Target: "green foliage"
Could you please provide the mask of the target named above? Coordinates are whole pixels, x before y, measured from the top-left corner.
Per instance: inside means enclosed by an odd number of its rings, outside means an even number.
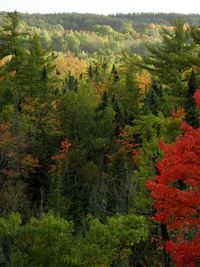
[[[32,218],[30,222],[23,226],[21,228],[18,232],[16,238],[15,238],[11,256],[11,266],[52,266],[70,266],[71,260],[71,247],[73,238],[72,237],[73,225],[70,223],[62,219],[57,218],[52,214],[50,213],[42,217],[40,220]]]
[[[0,218],[0,237],[7,237],[7,236],[12,238],[12,236],[15,236],[19,230],[20,229],[21,221],[20,215],[16,213],[16,214],[14,213],[10,215],[8,219]]]
[[[20,21],[19,15],[15,12],[7,14],[0,30],[0,265],[4,267],[11,266],[58,266],[81,267],[148,266],[156,267],[164,264],[159,248],[163,237],[157,226],[146,218],[154,213],[153,205],[145,186],[146,180],[154,177],[158,172],[156,163],[162,156],[159,145],[161,141],[173,143],[182,133],[179,127],[184,117],[187,122],[197,127],[198,113],[194,106],[193,94],[199,83],[199,30],[176,20],[173,27],[164,26],[159,35],[160,18],[170,22],[174,15],[135,14],[110,16],[98,16],[87,14],[22,15],[27,22]],[[56,51],[67,51],[67,61],[64,53],[60,53],[56,62]],[[152,44],[147,52],[144,46],[144,42]],[[155,24],[147,25],[146,18],[152,19]],[[143,32],[137,32],[133,28],[133,24],[136,29],[142,28]],[[141,57],[145,52],[149,60]],[[11,214],[18,211],[21,215]]]
[[[138,217],[132,214],[124,216],[116,216],[108,219],[108,221],[106,224],[102,224],[99,220],[95,219],[90,220],[89,225],[89,231],[84,241],[86,245],[81,254],[82,260],[82,264],[85,266],[111,266],[116,262],[122,266],[126,263],[131,253],[131,251],[134,246],[142,241],[146,240],[148,234],[144,217]]]
[[[185,121],[193,127],[196,128],[198,128],[200,124],[200,121],[198,112],[195,101],[193,97],[194,94],[197,88],[196,80],[196,76],[194,71],[192,71],[190,78],[188,82],[188,89],[186,101],[185,106],[186,115],[185,117]]]
[[[24,92],[28,95],[32,97],[40,96],[45,101],[47,96],[49,93],[49,88],[52,83],[50,80],[51,75],[55,68],[54,62],[55,56],[52,54],[47,50],[42,47],[41,39],[39,36],[35,35],[31,38],[30,43],[29,54],[28,54],[25,62],[23,62],[24,66],[24,74],[22,77],[22,81],[25,88],[24,87]]]
[[[171,85],[178,79],[181,81],[183,80],[183,76],[186,70],[191,68],[194,63],[194,58],[198,56],[197,50],[196,50],[195,46],[191,45],[190,40],[190,29],[185,30],[183,21],[176,20],[173,25],[174,26],[173,30],[170,30],[163,28],[161,32],[162,42],[157,45],[153,44],[149,46],[149,50],[151,54],[146,61],[148,69],[157,76],[166,84]]]
[[[65,92],[67,90],[77,91],[78,89],[78,82],[76,78],[75,78],[69,71],[68,76],[66,79],[65,90],[64,88]]]
[[[139,161],[138,168],[134,173],[133,178],[133,182],[135,185],[136,190],[135,195],[135,199],[134,208],[139,212],[149,213],[149,208],[151,214],[151,208],[152,202],[150,198],[145,185],[147,177],[153,178],[156,173],[156,169],[155,165],[157,160],[161,158],[162,154],[160,150],[159,145],[160,141],[164,141],[171,142],[175,141],[176,137],[180,132],[179,128],[180,124],[180,119],[175,120],[170,118],[165,118],[160,112],[157,117],[152,114],[145,116],[141,116],[140,119],[136,120],[133,129],[134,133],[138,135],[141,141],[141,153],[139,157]]]
[[[168,100],[163,88],[161,84],[160,86],[159,84],[155,79],[154,81],[153,79],[152,84],[145,97],[144,101],[143,112],[146,114],[152,113],[154,115],[158,115],[158,112],[161,112],[166,115],[167,114],[169,113],[169,100]]]
[[[134,245],[146,240],[148,234],[146,224],[144,217],[138,217],[134,215],[118,216],[108,219],[108,223],[102,224],[98,219],[89,219],[89,229],[86,236],[74,236],[73,231],[73,224],[63,219],[57,217],[51,213],[44,215],[38,220],[34,218],[24,225],[21,225],[20,216],[16,214],[11,215],[9,219],[4,219],[0,218],[0,224],[1,228],[0,237],[8,237],[11,241],[11,259],[10,266],[47,266],[99,266],[102,264],[106,266],[111,266],[117,260],[123,264],[127,261]]]
[[[77,54],[79,50],[80,42],[71,32],[70,34],[65,37],[65,41],[66,39],[68,49],[76,54]]]
[[[16,57],[20,55],[22,51],[23,47],[22,48],[23,39],[24,41],[23,35],[20,30],[20,19],[19,15],[16,11],[14,12],[7,13],[7,15],[5,18],[4,23],[1,29],[1,34],[0,51],[0,57],[4,57],[8,55],[13,55],[14,57],[12,61],[17,61]],[[12,62],[13,65],[17,63],[18,62]]]
[[[66,213],[68,204],[67,202],[67,198],[64,196],[64,192],[63,187],[64,187],[63,178],[64,174],[62,173],[60,164],[58,162],[57,167],[57,168],[54,174],[53,176],[52,174],[52,179],[50,191],[49,202],[49,207],[57,216],[61,216],[64,217]]]

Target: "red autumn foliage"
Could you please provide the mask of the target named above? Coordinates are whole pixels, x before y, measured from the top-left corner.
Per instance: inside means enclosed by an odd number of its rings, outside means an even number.
[[[198,108],[200,108],[200,89],[196,90],[196,91],[194,95],[195,100]]]
[[[200,235],[197,236],[196,235],[192,241],[187,241],[183,240],[182,242],[177,243],[171,242],[173,241],[168,241],[166,245],[166,249],[168,253],[172,253],[171,254],[176,261],[176,263],[177,267],[187,266],[188,267],[195,267],[197,261],[200,261]]]
[[[135,144],[134,141],[132,132],[128,130],[123,130],[119,135],[120,139],[118,139],[118,143],[119,142],[121,146],[120,151],[122,153],[126,152],[127,153],[130,155],[132,160],[135,161],[139,155],[141,153],[136,149],[138,146],[138,144]]]
[[[52,160],[55,161],[55,164],[51,165],[50,173],[55,174],[57,170],[59,164],[60,167],[60,169],[62,172],[65,168],[68,160],[69,153],[68,153],[71,146],[72,146],[71,142],[67,139],[66,139],[61,142],[61,146],[58,154],[54,156],[52,156]]]
[[[59,151],[59,154],[51,157],[53,158],[51,159],[56,160],[62,160],[66,158],[68,152],[70,147],[71,147],[71,142],[67,139],[63,140],[61,143],[61,147]]]
[[[181,128],[185,130],[183,138],[178,139],[176,143],[172,145],[161,143],[161,149],[164,153],[164,158],[157,163],[157,168],[159,172],[159,175],[155,176],[153,181],[147,181],[147,188],[152,190],[151,195],[155,202],[156,213],[154,217],[155,220],[167,225],[170,231],[176,230],[176,241],[174,242],[170,241],[167,245],[168,250],[172,255],[178,267],[189,266],[196,266],[196,262],[200,260],[200,248],[199,244],[200,238],[200,169],[200,129],[194,129],[190,126],[184,123]]]

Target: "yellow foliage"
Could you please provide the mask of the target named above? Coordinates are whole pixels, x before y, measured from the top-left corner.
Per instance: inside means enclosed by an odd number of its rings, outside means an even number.
[[[86,61],[82,59],[77,59],[79,58],[75,57],[73,53],[69,52],[66,54],[65,54],[61,52],[57,54],[59,55],[58,56],[56,60],[57,71],[59,74],[61,78],[65,78],[69,71],[70,71],[72,75],[76,76],[80,76],[80,74],[85,72],[87,67],[87,63]]]
[[[149,88],[151,84],[151,79],[150,74],[146,71],[141,72],[143,73],[137,73],[136,77],[139,83],[139,88],[141,89],[141,93],[144,93],[145,94]]]
[[[36,171],[33,169],[40,167],[39,160],[32,157],[33,156],[29,154],[27,155],[23,158],[23,161],[22,161],[25,166],[32,170],[32,172]]]
[[[7,146],[12,140],[11,130],[10,132],[11,125],[8,123],[3,123],[5,124],[1,124],[0,127],[0,148],[2,149],[6,147],[4,146]]]

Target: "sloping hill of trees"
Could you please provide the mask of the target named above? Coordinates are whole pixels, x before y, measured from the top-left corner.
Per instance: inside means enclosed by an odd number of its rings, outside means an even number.
[[[94,25],[108,25],[112,27],[115,31],[123,32],[127,25],[133,27],[138,31],[142,31],[151,23],[162,25],[172,25],[174,20],[178,18],[185,22],[196,26],[200,25],[200,14],[188,14],[190,15],[171,13],[140,13],[108,15],[85,14],[73,13],[60,13],[56,14],[21,14],[22,18],[26,22],[30,25],[45,29],[50,29],[54,25],[60,24],[64,29],[81,31],[80,30],[90,31],[94,30]],[[1,11],[0,16],[0,20],[2,23],[2,17],[4,17],[6,13]]]
[[[21,27],[26,31],[31,31],[39,35],[42,40],[42,44],[44,48],[49,48],[54,51],[61,52],[65,52],[69,51],[73,53],[78,57],[83,59],[88,58],[96,58],[97,54],[106,57],[116,57],[120,54],[122,50],[128,50],[129,52],[136,53],[143,55],[147,53],[146,44],[153,42],[159,42],[161,39],[159,32],[162,26],[166,27],[172,27],[174,19],[181,18],[187,25],[187,23],[194,26],[200,25],[200,15],[164,14],[163,13],[157,14],[148,13],[134,14],[121,14],[105,16],[104,15],[67,13],[62,14],[20,14],[23,21]],[[2,12],[0,15],[0,25],[3,23],[6,13]]]
[[[151,22],[141,34],[133,29],[120,32],[108,25],[95,24],[94,31],[67,30],[60,24],[56,24],[54,29],[46,30],[28,25],[16,12],[5,14],[0,31],[0,266],[7,267],[142,267],[172,267],[198,267],[200,258],[200,110],[200,55],[200,34],[199,27],[177,20],[170,26],[161,27]],[[127,50],[128,44],[138,41],[142,48],[145,44],[147,53],[136,53],[136,48]]]

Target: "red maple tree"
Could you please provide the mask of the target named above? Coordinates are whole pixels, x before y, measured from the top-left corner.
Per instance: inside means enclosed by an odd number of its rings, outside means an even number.
[[[195,100],[197,104],[197,108],[198,106],[200,109],[200,89],[196,90],[196,91],[194,95]]]
[[[161,143],[161,149],[164,153],[164,158],[157,163],[157,167],[159,175],[155,176],[153,181],[147,181],[147,188],[151,190],[151,196],[155,201],[155,206],[156,212],[154,218],[157,221],[167,225],[170,234],[171,240],[166,242],[166,251],[171,254],[178,267],[195,267],[200,261],[200,177],[200,128],[194,129],[185,123],[183,123],[181,127],[185,131],[183,138],[179,138],[176,143],[172,145]],[[200,104],[200,91],[196,91],[195,96],[196,102]]]

